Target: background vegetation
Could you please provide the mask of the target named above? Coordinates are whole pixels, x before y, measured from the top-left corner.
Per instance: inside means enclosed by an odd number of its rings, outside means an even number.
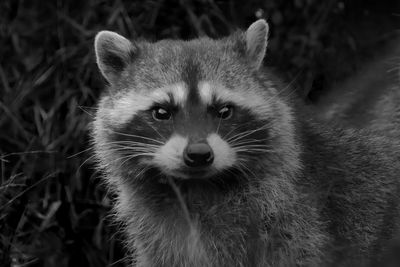
[[[313,103],[332,83],[350,75],[366,58],[392,38],[399,21],[398,0],[383,1],[295,0],[285,1],[271,0],[267,1],[253,0],[240,1],[204,0],[199,1],[173,0],[114,1],[96,0],[81,1],[77,0],[30,1],[26,0],[1,0],[0,8],[0,266],[122,266],[126,264],[120,235],[107,216],[112,198],[106,191],[90,161],[89,139],[87,129],[104,82],[96,69],[93,51],[93,39],[97,31],[104,29],[116,31],[130,38],[144,37],[154,41],[163,38],[191,38],[203,35],[215,37],[226,35],[238,27],[245,28],[257,18],[266,18],[271,24],[271,33],[267,64],[273,66],[289,81],[294,81],[300,96]]]

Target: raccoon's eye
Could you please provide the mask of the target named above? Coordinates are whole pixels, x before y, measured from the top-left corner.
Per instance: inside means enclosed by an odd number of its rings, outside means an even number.
[[[219,109],[217,113],[217,117],[218,117],[222,119],[227,119],[231,118],[231,117],[233,113],[233,107],[230,105],[226,105]]]
[[[163,108],[159,107],[155,107],[154,109],[153,107],[152,114],[153,118],[158,121],[163,120],[169,120],[171,116],[171,113],[167,110]]]

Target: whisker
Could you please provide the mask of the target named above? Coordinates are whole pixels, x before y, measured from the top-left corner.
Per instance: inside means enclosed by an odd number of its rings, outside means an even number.
[[[287,84],[282,90],[278,91],[276,95],[269,99],[267,100],[271,103],[275,102],[276,98],[278,98],[282,96],[282,93],[286,92],[287,89],[292,86],[293,83],[300,77],[301,71],[301,69],[295,76],[292,80],[292,81]],[[292,89],[287,95],[286,97],[288,97],[292,95],[292,94],[296,92],[296,89]]]
[[[164,144],[165,143],[156,139],[151,138],[144,136],[130,134],[118,132],[113,130],[109,130],[117,134],[124,136],[130,137],[143,139],[155,142],[160,144]]]
[[[86,108],[90,108],[88,107],[80,106],[76,106],[84,112],[91,117],[92,117],[96,116],[85,109]],[[97,108],[92,108],[95,109]]]
[[[80,170],[83,165],[84,165],[89,161],[95,158],[95,155],[94,154],[92,155],[85,160],[82,164],[81,163],[77,169],[77,172]]]
[[[267,153],[276,152],[272,150],[260,149],[235,149],[236,152],[244,152],[248,153],[257,152]]]
[[[122,162],[120,164],[121,168],[126,162],[138,157],[147,156],[153,156],[151,155],[147,155],[139,154],[141,155],[136,155],[128,157],[126,157],[126,159]],[[122,158],[119,159],[122,160]]]
[[[144,147],[136,146],[130,146],[114,144],[106,149],[111,151],[118,152],[128,152],[126,153],[144,152],[155,153],[157,150],[157,148]]]
[[[220,117],[217,128],[216,133],[217,135],[218,133],[222,119],[222,117]]]
[[[251,144],[249,145],[253,144],[266,145],[268,144],[262,143],[269,140],[270,139],[266,138],[264,139],[247,139],[243,141],[231,143],[232,146],[237,146],[247,144]]]
[[[253,177],[253,178],[257,179],[257,177],[254,172],[249,169],[244,163],[240,162],[239,161],[239,165],[247,170]]]
[[[154,149],[149,147],[143,146],[133,146],[121,144],[115,144],[110,147],[111,148],[123,148],[133,150],[137,149],[138,150],[146,150],[151,151],[149,150],[154,150]]]
[[[120,140],[122,141],[117,141],[107,142],[107,144],[134,144],[146,146],[153,147],[159,147],[159,145],[151,144],[135,141],[125,140],[124,140]]]
[[[231,147],[234,148],[260,148],[269,149],[273,147],[271,146],[270,146],[262,144],[246,144],[242,145],[236,145]]]
[[[148,126],[149,125],[162,139],[163,137],[164,141],[168,140],[155,128],[148,122],[146,122]]]
[[[273,152],[272,150],[268,150],[254,149],[243,149],[241,150],[235,150],[236,153],[242,153],[255,154],[259,156],[262,154],[270,154],[268,153]]]
[[[140,171],[135,175],[134,179],[136,179],[148,170],[151,168],[148,166],[144,166],[141,171]]]
[[[247,175],[245,171],[244,171],[242,167],[243,166],[239,161],[239,163],[236,167],[236,169],[242,173],[245,178],[246,179],[247,179]]]
[[[249,132],[255,131],[261,129],[263,129],[270,126],[271,123],[266,123],[268,124],[264,124],[258,128],[246,130],[247,131],[239,132],[239,133],[228,138],[226,139],[229,140],[236,137]]]
[[[269,126],[270,125],[264,125],[256,129],[243,132],[227,139],[225,140],[229,143],[231,143],[242,139],[258,131],[259,131],[263,130]]]
[[[132,150],[136,149],[140,149],[155,150],[153,151],[157,150],[158,147],[152,147],[139,145],[121,144],[115,144],[111,145],[111,148],[117,148],[115,147],[120,148],[125,148],[134,149]]]
[[[117,148],[116,147],[109,149],[114,152],[120,152],[124,154],[123,151],[124,152],[128,151],[132,151],[131,153],[127,154],[125,154],[126,156],[135,155],[141,153],[147,153],[152,154],[154,155],[155,153],[153,151],[141,149],[136,150],[134,149],[128,149],[124,147]],[[136,153],[137,152],[139,153]]]
[[[256,154],[258,155],[262,155],[258,153],[258,152],[267,153],[275,153],[275,151],[274,150],[262,149],[252,148],[254,149],[235,149],[235,152],[239,153],[242,152],[249,153],[253,153],[257,152]]]
[[[236,130],[240,128],[244,127],[255,122],[251,121],[248,121],[250,122],[243,123],[239,125],[235,128],[231,130],[226,134],[223,137],[223,139],[228,138],[229,134],[230,134]],[[267,124],[270,125],[270,123]]]
[[[119,166],[123,166],[123,164],[124,164],[128,161],[138,157],[145,156],[154,156],[154,154],[152,153],[138,153],[136,154],[128,155],[120,157],[111,161],[110,163],[114,163],[115,162],[125,160],[120,164],[119,165]]]
[[[133,155],[132,154],[137,152],[150,153],[154,154],[154,151],[151,151],[147,149],[135,149],[123,147],[119,148],[116,148],[112,149],[112,151],[117,153],[120,152],[124,154],[125,154],[124,152],[128,153],[130,154],[128,155]],[[132,153],[129,153],[130,151]]]
[[[79,155],[92,149],[94,148],[92,147],[90,147],[86,149],[76,153],[70,156],[68,156],[68,159],[75,157],[78,155]]]

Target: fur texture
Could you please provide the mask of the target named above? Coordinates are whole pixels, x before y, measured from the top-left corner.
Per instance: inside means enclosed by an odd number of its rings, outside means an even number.
[[[99,33],[95,44],[100,69],[111,86],[101,98],[92,131],[98,166],[104,171],[106,180],[117,196],[115,209],[119,221],[123,222],[134,264],[140,266],[367,266],[381,262],[388,252],[389,242],[397,234],[400,161],[399,144],[361,131],[340,130],[313,121],[304,109],[286,96],[285,87],[266,69],[260,68],[267,44],[268,26],[263,20],[254,23],[245,33],[241,32],[220,40],[204,38],[184,42],[165,40],[154,43],[143,42],[127,45],[124,38],[105,32]],[[185,168],[181,155],[187,144],[206,140],[214,152],[216,158],[204,177],[197,174],[182,174],[180,170]],[[224,120],[213,117],[215,105],[233,105],[233,115]],[[163,113],[170,105],[174,111],[169,120],[159,121],[153,117],[161,104]]]
[[[375,57],[364,64],[357,73],[344,81],[337,84],[330,89],[328,94],[322,97],[316,107],[316,115],[326,121],[335,121],[348,127],[363,129],[369,129],[380,134],[388,136],[396,137],[400,135],[400,63],[400,39],[398,38],[390,42],[386,47],[382,47]]]

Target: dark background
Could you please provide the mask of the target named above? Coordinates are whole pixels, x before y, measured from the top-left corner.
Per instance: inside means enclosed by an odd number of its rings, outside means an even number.
[[[126,262],[118,227],[111,222],[109,213],[113,196],[108,194],[91,162],[90,140],[87,129],[93,115],[95,105],[104,83],[96,67],[93,50],[93,38],[98,31],[105,29],[115,31],[129,38],[144,37],[151,40],[166,38],[193,38],[204,35],[215,37],[227,35],[238,27],[245,28],[258,18],[266,18],[271,26],[269,47],[265,64],[273,67],[288,82],[292,81],[300,97],[313,105],[329,91],[332,85],[349,77],[369,60],[376,58],[393,39],[399,36],[400,22],[399,0],[374,1],[368,0],[340,1],[336,0],[238,1],[204,0],[200,1],[166,0],[123,1],[79,0],[30,1],[25,0],[0,0],[0,11],[0,266],[123,266]]]

